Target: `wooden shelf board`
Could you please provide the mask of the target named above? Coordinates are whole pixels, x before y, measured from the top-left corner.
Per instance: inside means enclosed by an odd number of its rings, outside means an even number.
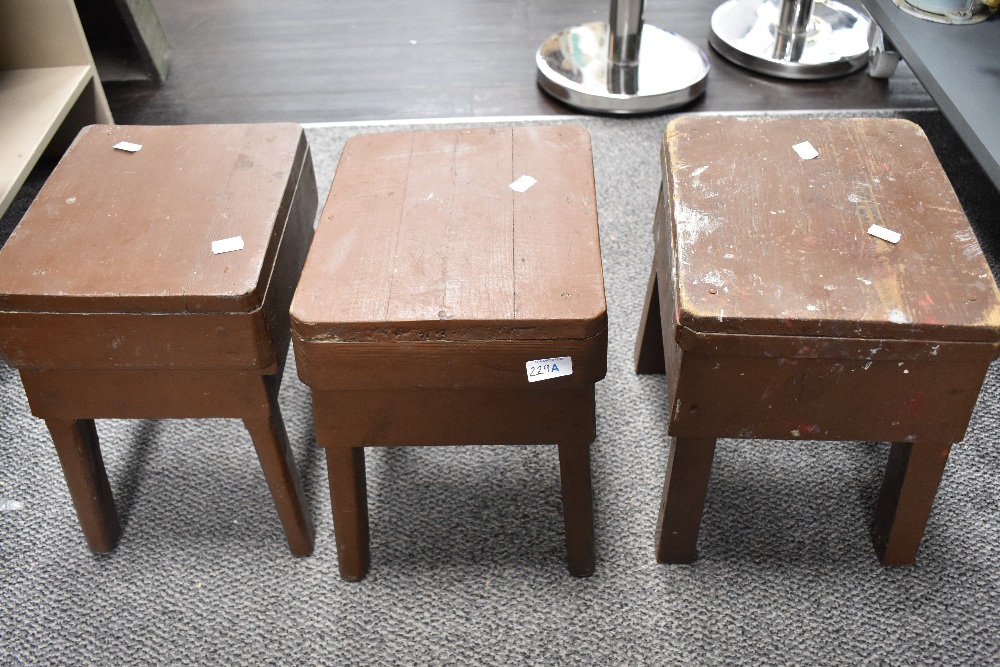
[[[0,70],[0,144],[4,149],[0,154],[0,214],[5,210],[87,84],[95,74],[92,66],[65,66],[24,69]]]

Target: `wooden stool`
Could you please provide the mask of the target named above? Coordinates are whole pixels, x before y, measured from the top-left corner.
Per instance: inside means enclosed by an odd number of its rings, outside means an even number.
[[[681,564],[693,561],[716,438],[888,441],[893,442],[872,529],[876,552],[884,565],[907,565],[914,560],[951,445],[963,437],[986,372],[1000,341],[1000,295],[963,211],[923,132],[911,122],[889,119],[841,119],[685,117],[669,124],[663,148],[663,185],[654,228],[655,255],[636,352],[637,373],[667,372],[671,443],[657,536],[657,560]],[[902,234],[896,244],[867,233],[873,223]],[[791,147],[807,140],[820,154],[813,159],[800,159]]]
[[[606,373],[607,325],[589,134],[576,127],[530,127],[361,135],[347,143],[291,308],[293,338],[299,376],[312,390],[317,444],[326,449],[341,578],[363,579],[370,559],[364,456],[365,446],[550,443],[558,444],[569,569],[578,577],[593,573],[594,559],[589,447],[595,436],[595,385]],[[529,375],[555,356],[572,358],[556,365],[573,373],[535,382]],[[539,181],[522,193],[508,186],[524,174]]]
[[[310,152],[299,125],[174,126],[170,127],[89,126],[79,134],[0,253],[0,346],[10,366],[18,368],[33,414],[47,421],[81,525],[93,552],[112,551],[121,530],[95,431],[94,418],[241,417],[250,433],[293,554],[303,556],[312,553],[314,533],[276,399],[289,342],[288,308],[311,237],[317,199]],[[213,242],[239,236],[245,248],[214,255]],[[122,140],[142,145],[138,153],[112,148]]]

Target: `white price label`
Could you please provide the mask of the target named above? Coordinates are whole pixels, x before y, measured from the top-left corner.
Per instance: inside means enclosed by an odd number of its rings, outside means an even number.
[[[212,242],[212,252],[215,254],[220,254],[244,249],[244,242],[241,236],[237,236]]]
[[[901,234],[892,230],[886,228],[879,225],[873,224],[867,231],[867,233],[878,238],[894,244],[898,243],[901,237]]]
[[[572,375],[572,361],[571,357],[558,357],[525,362],[526,366],[527,378],[529,382],[534,382],[564,376]]]
[[[134,153],[138,151],[143,147],[139,144],[125,141],[122,141],[112,147],[122,151],[130,152]]]
[[[523,175],[509,185],[512,190],[522,193],[526,191],[536,183],[538,183],[536,179],[528,175]]]
[[[805,141],[792,146],[793,150],[798,154],[801,159],[806,160],[814,159],[819,156],[818,152],[809,141]]]

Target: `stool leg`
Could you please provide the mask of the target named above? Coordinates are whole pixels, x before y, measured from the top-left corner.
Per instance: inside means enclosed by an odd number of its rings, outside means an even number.
[[[78,519],[90,549],[97,553],[108,553],[114,549],[120,534],[120,523],[101,453],[95,424],[92,419],[69,420],[57,419],[46,419],[45,421],[54,442]]]
[[[266,413],[244,418],[243,422],[249,432],[286,536],[287,543],[292,554],[298,557],[309,556],[313,552],[315,531],[302,488],[300,476],[291,452],[285,427],[276,399],[276,391],[269,386],[268,393],[270,406]]]
[[[872,533],[875,550],[882,564],[888,566],[903,566],[913,564],[951,448],[951,443],[920,442],[916,443],[897,442],[892,444],[881,490],[875,509]]]
[[[364,447],[332,447],[326,449],[331,501],[340,575],[345,581],[360,581],[367,573],[370,559],[369,532]]]
[[[665,374],[665,367],[664,344],[662,330],[657,276],[655,263],[648,282],[644,308],[635,348],[635,368],[637,374]]]
[[[590,460],[590,444],[581,445],[558,445],[568,567],[571,574],[580,577],[592,575],[595,569],[594,523]]]
[[[679,437],[671,438],[669,458],[665,477],[656,537],[656,559],[662,563],[690,563],[695,560],[697,543],[716,442],[715,438]]]

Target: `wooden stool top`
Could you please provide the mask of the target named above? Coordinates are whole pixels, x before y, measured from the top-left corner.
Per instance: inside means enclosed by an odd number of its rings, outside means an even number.
[[[92,126],[84,129],[59,163],[0,254],[0,348],[12,368],[160,368],[179,369],[240,368],[273,375],[282,365],[289,338],[287,309],[311,236],[317,201],[311,158],[303,130],[295,124],[146,127],[142,126]],[[243,249],[214,254],[213,242],[241,236]],[[122,140],[142,145],[136,153],[112,148]]]
[[[607,325],[590,141],[587,132],[580,127],[562,126],[370,134],[355,137],[346,145],[292,304],[292,328],[298,340],[325,341],[576,339],[606,334]],[[525,174],[538,181],[522,193],[508,186]]]
[[[896,119],[852,118],[681,117],[668,124],[663,149],[664,194],[672,229],[672,258],[679,301],[675,312],[681,326],[698,335],[732,334],[997,343],[1000,339],[1000,294],[960,204],[923,132],[913,123]],[[874,223],[902,235],[895,245],[867,233]],[[791,147],[807,140],[820,153],[813,159],[801,159]]]
[[[91,126],[83,129],[58,165],[0,253],[0,310],[30,312],[246,312],[260,308],[284,225],[308,149],[302,129],[296,124],[145,127],[147,126]],[[213,255],[212,242],[240,235],[246,247],[238,251]],[[122,140],[141,145],[141,150],[132,153],[112,148]]]

